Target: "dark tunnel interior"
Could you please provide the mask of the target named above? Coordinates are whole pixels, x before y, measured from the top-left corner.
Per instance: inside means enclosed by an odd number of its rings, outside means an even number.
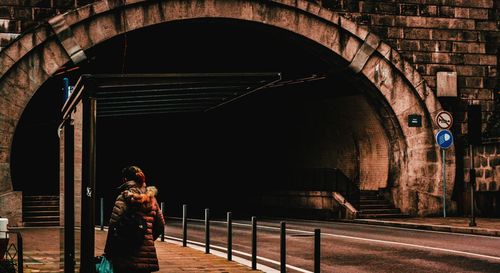
[[[247,203],[264,189],[287,188],[280,178],[289,169],[304,166],[299,157],[315,139],[309,134],[322,128],[314,121],[323,119],[324,112],[308,111],[336,98],[361,94],[342,77],[333,77],[324,80],[262,90],[216,110],[205,113],[177,114],[115,118],[97,118],[97,196],[105,199],[105,215],[109,215],[120,181],[120,171],[125,165],[135,164],[143,168],[149,184],[159,187],[159,201],[165,202],[167,213],[180,216],[182,204],[189,204],[193,213],[199,212],[200,218],[204,207],[215,208],[214,215],[221,215],[230,210],[248,214],[254,213]],[[17,128],[13,145],[12,176],[14,187],[29,194],[57,194],[59,190],[59,141],[56,134],[59,118],[59,110],[62,106],[62,81],[67,76],[73,85],[81,74],[128,73],[281,72],[284,80],[304,78],[313,75],[323,75],[345,65],[326,49],[294,34],[254,23],[218,19],[185,21],[160,25],[128,33],[103,43],[86,51],[89,61],[72,70],[70,66],[47,81],[31,100]]]

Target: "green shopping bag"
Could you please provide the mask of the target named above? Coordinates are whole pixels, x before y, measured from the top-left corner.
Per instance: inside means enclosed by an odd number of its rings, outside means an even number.
[[[99,256],[96,265],[96,272],[99,273],[113,273],[113,266],[110,260],[109,260],[104,256]]]

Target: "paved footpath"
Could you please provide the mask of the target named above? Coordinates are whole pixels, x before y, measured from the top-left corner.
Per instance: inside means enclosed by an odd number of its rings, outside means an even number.
[[[224,258],[220,257],[187,247],[183,247],[173,243],[163,242],[158,241],[155,243],[160,263],[160,269],[159,273],[172,273],[181,272],[185,273],[204,272],[220,272],[235,273],[262,272],[260,271],[252,271],[251,268],[233,261],[228,261]],[[61,239],[63,234],[61,229],[54,227],[48,228],[32,228],[10,229],[13,231],[20,231],[23,237],[25,273],[42,273],[63,272],[60,265],[60,249]],[[106,232],[104,231],[96,230],[95,251],[96,256],[102,254]],[[11,240],[14,241],[14,236]]]
[[[182,247],[177,244],[157,241],[156,245],[160,263],[160,273],[177,272],[191,273],[196,272],[226,272],[231,273],[260,272],[262,271],[253,271],[247,266],[234,262],[228,261],[224,258],[210,254],[206,254],[202,251]],[[62,242],[62,229],[53,227],[51,228],[32,228],[10,229],[22,232],[24,243],[24,260],[26,273],[36,273],[60,272],[60,246]],[[495,236],[500,236],[500,218],[476,218],[477,227],[469,227],[469,217],[422,217],[392,219],[388,218],[372,220],[360,219],[349,222],[377,225],[381,225],[429,230]],[[96,230],[96,255],[102,254],[106,231]],[[16,240],[13,235],[11,241]]]

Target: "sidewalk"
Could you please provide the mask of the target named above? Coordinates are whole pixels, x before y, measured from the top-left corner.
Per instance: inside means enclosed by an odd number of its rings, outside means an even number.
[[[363,219],[347,220],[350,222],[366,224],[379,225],[426,230],[459,233],[492,236],[496,236],[500,237],[500,218],[475,218],[476,226],[471,228],[469,225],[470,218],[464,217],[415,217],[411,218],[390,218],[368,219]]]
[[[157,241],[155,244],[160,264],[160,271],[157,273],[173,273],[217,272],[238,273],[261,272],[260,270],[252,272],[251,268],[236,262],[211,254],[206,254],[202,251],[196,250],[189,247],[183,247],[174,243]],[[63,230],[56,227],[42,228],[21,228],[19,229],[11,228],[11,231],[17,231],[21,232],[23,238],[24,258],[24,273],[48,273],[63,272],[61,260],[61,256],[60,245],[62,244]],[[102,254],[104,246],[106,231],[95,230],[95,255],[97,256]],[[11,243],[15,242],[15,236],[11,236]]]

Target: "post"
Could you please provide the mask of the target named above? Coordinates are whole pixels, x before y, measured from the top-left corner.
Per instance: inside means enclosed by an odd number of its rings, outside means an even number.
[[[441,149],[442,151],[442,160],[443,168],[442,166],[443,172],[443,217],[446,218],[446,168],[445,153],[445,149]]]
[[[209,217],[210,217],[208,208],[206,208],[205,211],[205,253],[208,254],[210,253],[210,222]]]
[[[471,158],[470,162],[471,162],[469,175],[470,179],[470,186],[471,212],[471,216],[469,224],[470,227],[476,226],[474,211],[474,193],[476,181],[476,174],[474,166],[474,149],[472,144],[469,145],[470,149],[470,158]]]
[[[321,237],[320,239],[321,234],[321,230],[319,229],[315,229],[314,232],[314,273],[320,273],[320,268],[321,250]]]
[[[17,254],[18,258],[18,273],[23,273],[23,241],[22,236],[20,232],[17,232],[17,236],[18,252]]]
[[[82,153],[82,172],[81,195],[82,199],[81,208],[81,221],[80,272],[92,272],[94,265],[93,261],[95,250],[95,186],[96,164],[96,126],[97,100],[91,97],[83,98],[83,108]]]
[[[161,234],[161,241],[164,242],[165,240],[165,225]],[[164,214],[164,202],[161,202],[160,205],[160,209],[162,214]]]
[[[74,126],[73,119],[70,117],[64,124],[64,202],[64,273],[75,273],[75,229],[74,194]]]
[[[187,205],[184,204],[183,207],[183,216],[182,221],[183,239],[183,247],[186,247],[187,245]]]
[[[104,201],[103,197],[101,197],[100,200],[100,227],[101,225],[100,229],[101,231],[104,230]]]
[[[281,273],[286,273],[286,223],[283,221],[281,222],[280,223],[280,269]]]
[[[227,260],[231,261],[232,259],[232,214],[231,212],[227,212]]]
[[[256,270],[257,268],[257,220],[255,216],[251,218],[252,230],[252,244],[251,242],[252,250],[251,248],[252,255],[251,260],[252,266],[252,270]]]

